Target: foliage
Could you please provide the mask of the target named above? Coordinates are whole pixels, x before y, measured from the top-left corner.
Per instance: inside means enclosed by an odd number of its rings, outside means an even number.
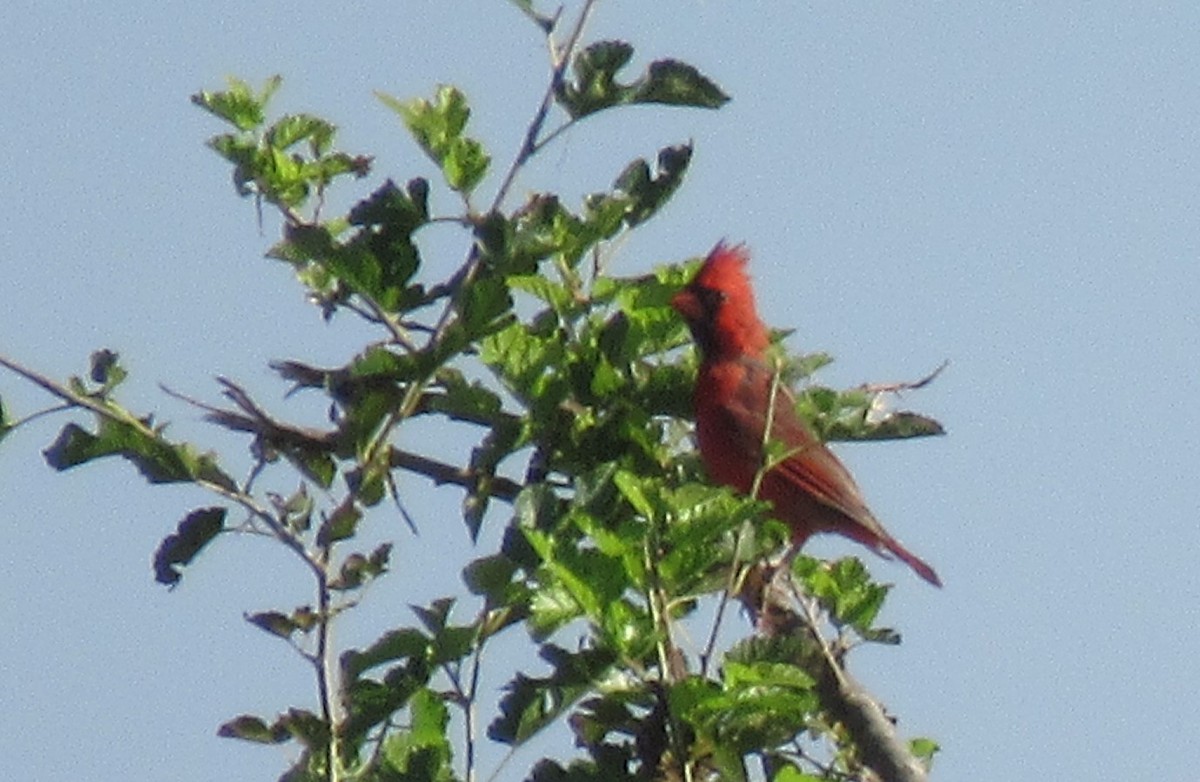
[[[475,779],[479,672],[484,648],[499,635],[525,628],[542,662],[513,676],[485,735],[514,747],[564,719],[582,752],[571,762],[545,759],[530,771],[530,780],[746,779],[753,764],[774,780],[849,779],[864,774],[866,753],[830,697],[821,655],[840,658],[858,642],[898,643],[898,635],[875,624],[886,594],[856,559],[827,563],[800,557],[794,570],[814,622],[720,646],[718,629],[730,596],[762,611],[746,587],[756,564],[783,546],[786,535],[763,504],[705,484],[686,438],[694,360],[669,300],[695,266],[671,263],[635,277],[607,273],[613,240],[659,214],[688,172],[691,144],[669,145],[615,173],[612,186],[573,207],[547,191],[508,207],[509,188],[524,164],[555,137],[591,115],[635,104],[717,108],[728,99],[717,85],[688,64],[658,59],[630,81],[618,77],[635,55],[622,41],[580,42],[589,2],[560,42],[560,20],[515,2],[552,39],[553,71],[544,102],[508,172],[499,175],[483,142],[469,135],[468,97],[444,85],[429,99],[403,100],[380,94],[445,180],[384,180],[342,216],[320,214],[328,187],[371,174],[371,157],[338,150],[334,124],[306,113],[268,118],[278,76],[257,90],[238,79],[193,101],[227,126],[208,145],[232,166],[236,192],[279,210],[285,230],[269,256],[289,265],[327,320],[340,313],[366,320],[384,337],[331,369],[289,360],[272,366],[293,388],[329,398],[329,426],[313,430],[274,419],[232,381],[224,381],[227,408],[199,403],[212,423],[248,435],[258,467],[245,482],[230,477],[216,456],[168,439],[163,427],[122,407],[113,396],[126,374],[111,351],[95,353],[89,379],[58,383],[3,358],[1,363],[97,420],[93,430],[69,422],[44,456],[61,471],[108,456],[122,456],[152,483],[188,482],[210,490],[221,504],[188,511],[154,556],[155,578],[174,586],[192,561],[235,532],[265,533],[290,549],[315,583],[312,605],[247,614],[249,623],[288,642],[313,665],[317,706],[289,708],[274,718],[243,714],[221,725],[220,734],[262,744],[296,743],[301,752],[284,779],[433,780]],[[475,541],[491,504],[512,504],[500,549],[460,563],[467,592],[414,608],[415,623],[387,629],[366,648],[334,651],[329,630],[389,568],[402,540],[360,549],[362,526],[390,512],[370,511],[396,492],[395,471],[410,471],[463,488],[464,534]],[[809,385],[798,397],[801,410],[825,436],[860,439],[907,437],[941,432],[936,423],[912,413],[880,417],[876,406],[887,390],[836,391]],[[478,427],[477,445],[457,465],[397,446],[406,422],[427,415]],[[429,281],[419,233],[437,221],[463,228],[466,258],[449,279]],[[706,648],[692,659],[676,641],[681,625],[700,622],[702,606],[717,607]],[[295,470],[299,487],[287,498],[255,490],[256,478],[268,468]],[[461,213],[432,214],[429,193],[441,185],[458,195]],[[817,353],[790,361],[787,380],[802,381],[829,359]],[[489,207],[472,205],[489,176],[498,182]],[[0,406],[0,438],[18,426]],[[580,627],[587,637],[582,647],[562,645]],[[937,745],[921,739],[915,750],[928,759]]]

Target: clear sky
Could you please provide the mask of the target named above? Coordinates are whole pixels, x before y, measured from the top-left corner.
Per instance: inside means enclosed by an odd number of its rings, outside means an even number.
[[[853,671],[900,717],[902,731],[942,742],[935,779],[1191,779],[1196,769],[1189,741],[1200,732],[1196,469],[1200,276],[1200,5],[1133,3],[810,4],[601,1],[589,36],[628,38],[644,62],[671,55],[699,66],[734,98],[721,112],[636,109],[637,130],[601,116],[554,145],[515,190],[553,189],[575,195],[606,187],[627,161],[690,138],[697,144],[691,176],[672,204],[616,254],[619,274],[703,253],[722,236],[750,244],[764,319],[797,330],[789,345],[839,357],[819,378],[829,385],[916,378],[949,358],[943,377],[903,403],[943,420],[948,437],[898,444],[839,446],[880,518],[944,576],[944,591],[867,554],[871,571],[897,584],[884,618],[904,631],[902,648],[860,651]],[[59,378],[83,371],[93,348],[118,349],[132,374],[123,400],[172,423],[171,432],[229,453],[236,470],[247,464],[242,441],[212,431],[156,384],[216,401],[215,375],[235,377],[276,410],[290,410],[265,363],[274,357],[342,364],[366,336],[346,319],[324,325],[283,266],[260,257],[278,233],[270,215],[259,232],[252,203],[235,198],[227,167],[202,144],[219,126],[187,100],[199,88],[220,88],[226,75],[286,78],[276,108],[321,113],[340,125],[345,149],[377,155],[375,178],[333,194],[342,207],[383,179],[434,173],[373,91],[428,96],[439,81],[460,84],[474,104],[473,128],[499,161],[509,160],[544,87],[544,48],[534,27],[506,2],[277,3],[9,2],[0,39],[0,175],[6,197],[0,229],[0,352]],[[311,699],[310,676],[286,647],[244,623],[240,613],[306,602],[304,574],[266,542],[222,540],[171,594],[153,582],[150,553],[186,511],[210,500],[194,490],[145,487],[122,461],[55,475],[39,456],[64,421],[46,417],[0,446],[0,513],[7,539],[0,557],[0,752],[11,779],[274,779],[291,755],[215,737],[215,726],[241,712],[269,713]],[[381,627],[411,620],[405,604],[455,590],[454,572],[430,580],[429,563],[463,550],[455,493],[409,480],[422,537],[397,548],[396,569],[341,640],[364,644]],[[0,374],[0,396],[17,417],[47,402],[16,378]],[[843,540],[819,541],[819,554],[863,553]],[[431,277],[458,263],[456,249],[431,258]],[[460,247],[449,228],[430,246]],[[528,663],[515,651],[499,667]]]

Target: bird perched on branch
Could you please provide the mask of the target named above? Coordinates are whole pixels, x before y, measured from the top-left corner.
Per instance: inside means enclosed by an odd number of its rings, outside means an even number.
[[[814,533],[833,532],[855,540],[884,556],[895,555],[931,585],[942,586],[936,571],[896,540],[871,513],[849,471],[798,416],[791,391],[777,379],[777,371],[767,360],[768,331],[757,315],[752,287],[745,270],[748,254],[744,247],[719,243],[710,253],[695,278],[672,299],[672,306],[683,316],[703,357],[694,391],[696,430],[701,459],[711,479],[749,494],[770,450],[764,448],[764,440],[782,443],[783,452],[761,479],[756,496],[773,504],[775,516],[789,525],[795,551]],[[763,436],[769,420],[770,438]]]

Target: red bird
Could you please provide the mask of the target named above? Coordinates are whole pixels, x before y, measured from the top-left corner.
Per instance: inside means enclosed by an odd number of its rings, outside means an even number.
[[[744,268],[749,256],[743,246],[730,247],[720,242],[710,253],[695,279],[671,299],[672,306],[683,316],[701,352],[702,362],[693,394],[700,456],[710,478],[748,494],[764,460],[763,435],[776,372],[767,361],[768,331],[757,315],[752,288]],[[757,496],[774,504],[775,515],[790,526],[795,551],[814,533],[835,532],[863,544],[883,556],[896,555],[931,585],[942,586],[935,571],[888,533],[868,509],[860,491],[847,469],[798,416],[790,389],[777,384],[770,439],[786,446],[786,457],[763,476]]]

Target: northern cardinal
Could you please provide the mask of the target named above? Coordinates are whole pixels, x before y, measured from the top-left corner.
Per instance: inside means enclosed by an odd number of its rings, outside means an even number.
[[[749,257],[744,247],[718,244],[709,254],[697,276],[671,300],[671,305],[684,317],[703,358],[693,394],[700,457],[710,478],[748,494],[764,461],[763,435],[774,385],[775,390],[770,439],[784,445],[783,460],[764,474],[757,496],[773,503],[775,515],[790,526],[794,552],[814,533],[834,532],[859,542],[882,555],[896,555],[931,585],[942,586],[934,570],[890,535],[868,509],[860,491],[847,469],[798,416],[790,389],[775,380],[776,371],[767,361],[768,331],[757,315],[751,284],[744,269]]]

